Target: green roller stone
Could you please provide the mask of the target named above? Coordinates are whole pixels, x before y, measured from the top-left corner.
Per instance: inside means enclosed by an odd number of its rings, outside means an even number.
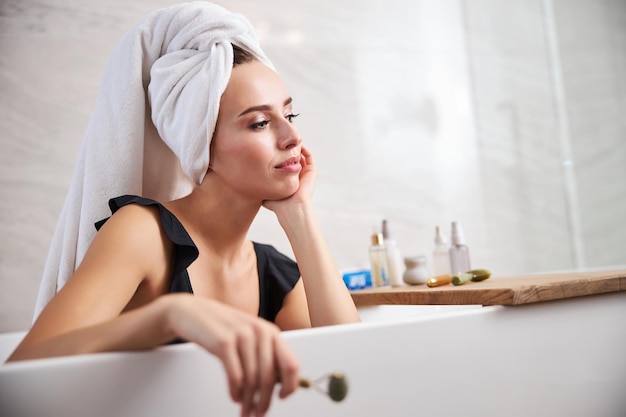
[[[329,378],[328,390],[328,394],[330,398],[334,401],[339,402],[343,400],[347,396],[348,390],[348,385],[347,381],[345,377],[342,373],[335,373]]]
[[[489,278],[491,274],[489,270],[485,269],[476,269],[466,272],[468,273],[473,275],[474,276],[470,280],[476,282],[483,281]]]
[[[462,285],[468,282],[472,279],[473,275],[472,273],[467,272],[465,273],[460,273],[456,275],[452,276],[452,280],[451,281],[453,285],[457,286]]]

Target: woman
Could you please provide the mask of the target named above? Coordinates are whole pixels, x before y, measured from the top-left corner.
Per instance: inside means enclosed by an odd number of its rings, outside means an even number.
[[[283,330],[359,321],[359,316],[325,244],[311,204],[316,165],[294,126],[293,102],[277,73],[259,56],[259,51],[236,38],[225,46],[228,37],[219,40],[233,66],[217,105],[220,114],[206,139],[208,167],[186,196],[163,203],[129,194],[111,200],[112,216],[98,224],[99,229],[70,279],[45,307],[9,361],[96,352],[148,349],[179,339],[196,343],[220,358],[226,371],[232,399],[242,404],[242,415],[263,415],[269,408],[272,392],[280,373],[282,399],[297,389],[298,362],[279,334]],[[169,34],[174,26],[188,30],[203,25],[206,18],[230,19],[221,8],[199,1],[157,13],[147,26],[152,40],[164,20]],[[298,265],[270,247],[246,239],[251,224],[261,206],[274,212],[292,247]],[[163,141],[169,135],[159,100],[164,89],[151,86],[148,95],[152,120]],[[177,102],[170,114],[181,115],[181,108],[190,110],[188,103]],[[191,103],[206,91],[193,84]],[[215,59],[215,43],[208,45],[207,59]],[[189,52],[184,48],[170,48],[166,53]],[[186,95],[184,88],[175,95],[180,102]],[[183,24],[177,26],[170,22],[184,16]],[[151,79],[159,75],[151,68]]]

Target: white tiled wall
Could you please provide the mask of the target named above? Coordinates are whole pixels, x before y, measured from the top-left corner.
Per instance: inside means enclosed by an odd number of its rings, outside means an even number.
[[[490,268],[497,275],[626,264],[626,3],[622,0],[537,0],[341,1],[223,0],[218,3],[247,15],[257,28],[264,47],[289,87],[301,116],[297,122],[320,167],[315,202],[323,229],[340,268],[367,264],[367,248],[372,227],[389,218],[400,247],[406,255],[430,254],[435,224],[448,231],[451,220],[461,221],[470,248],[473,266]],[[28,327],[48,244],[71,177],[75,157],[109,54],[125,31],[145,13],[175,1],[3,0],[0,4],[0,239],[0,332]],[[289,254],[288,244],[271,213],[262,211],[250,235],[255,239],[270,242]],[[550,39],[555,39],[561,71],[556,73]],[[554,12],[554,20],[547,19],[546,10]]]
[[[578,191],[582,234],[586,263],[590,266],[624,263],[626,258],[626,1],[616,0],[595,2],[578,0],[574,2],[559,0],[556,9],[564,11],[556,17],[562,53],[563,69],[569,117],[573,159]],[[590,26],[588,22],[604,22]],[[583,29],[585,36],[578,35]]]

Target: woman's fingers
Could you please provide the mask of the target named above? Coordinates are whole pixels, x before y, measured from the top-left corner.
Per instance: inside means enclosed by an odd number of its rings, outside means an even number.
[[[232,341],[226,341],[222,342],[221,352],[215,352],[217,356],[221,359],[227,376],[231,398],[236,402],[241,402],[243,393],[242,390],[244,378],[244,374],[237,348],[237,344],[235,339],[231,338]]]
[[[312,153],[307,148],[303,146],[301,149],[301,161],[302,169],[300,173],[300,177],[301,179],[308,176],[311,176],[314,171],[314,161]]]
[[[237,330],[238,350],[243,370],[242,403],[241,416],[249,416],[251,412],[255,408],[256,396],[259,381],[258,374],[259,366],[257,356],[257,336],[253,323],[248,323]]]
[[[277,372],[281,373],[281,384],[280,397],[283,398],[292,393],[298,386],[298,363],[296,357],[281,336],[279,328],[272,323],[217,302],[204,299],[179,297],[181,302],[171,315],[172,325],[177,336],[189,341],[198,343],[208,351],[219,357],[227,375],[230,394],[233,401],[241,403],[241,415],[247,417],[253,413],[258,416],[264,415],[269,409],[274,386],[277,380]]]
[[[279,333],[278,329],[268,323],[267,330],[260,332],[257,347],[258,351],[259,371],[259,384],[258,401],[256,405],[256,409],[257,415],[263,415],[269,410],[274,387],[276,383],[276,365],[274,359],[274,338],[279,337]]]
[[[299,382],[299,364],[295,355],[284,340],[280,336],[273,339],[274,345],[274,352],[277,370],[281,375],[281,388],[278,396],[282,399],[293,393],[298,388]]]
[[[304,166],[312,166],[314,162],[312,153],[311,153],[307,147],[302,146],[301,151],[301,156],[304,160],[305,162]]]

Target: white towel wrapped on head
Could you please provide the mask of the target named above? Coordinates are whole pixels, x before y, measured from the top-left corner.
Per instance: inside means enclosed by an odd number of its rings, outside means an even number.
[[[230,78],[233,62],[233,44],[247,51],[271,68],[271,63],[261,50],[252,25],[245,17],[208,2],[195,1],[161,9],[148,15],[127,33],[115,50],[107,66],[102,84],[80,148],[74,176],[51,243],[35,308],[35,318],[72,274],[81,261],[96,232],[94,223],[110,215],[107,200],[120,195],[134,194],[163,201],[179,198],[189,193],[193,185],[201,183],[209,165],[209,146],[218,115],[220,99]]]

